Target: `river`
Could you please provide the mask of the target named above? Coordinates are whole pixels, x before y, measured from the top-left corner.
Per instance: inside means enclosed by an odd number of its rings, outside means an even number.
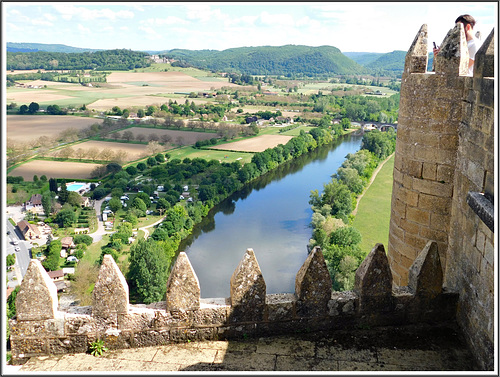
[[[324,186],[340,166],[348,153],[355,153],[361,146],[361,136],[346,135],[331,145],[321,147],[308,154],[281,166],[250,184],[212,209],[203,221],[194,228],[192,235],[182,242],[179,249],[186,252],[199,280],[202,298],[229,297],[230,278],[248,247],[253,249],[264,277],[267,293],[294,293],[295,275],[307,257],[307,246],[313,230],[309,227],[312,211],[308,202],[311,190],[317,189],[321,192]]]

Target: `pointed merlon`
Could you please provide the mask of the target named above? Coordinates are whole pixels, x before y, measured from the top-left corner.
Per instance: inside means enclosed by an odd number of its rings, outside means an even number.
[[[474,74],[475,77],[494,77],[494,30],[493,28],[489,35],[485,40],[475,55]]]
[[[105,317],[116,314],[125,314],[128,312],[129,296],[129,290],[128,285],[122,273],[111,255],[107,254],[104,257],[92,295],[93,302],[92,311],[92,316]]]
[[[427,24],[423,24],[420,29],[415,38],[406,55],[405,60],[405,66],[404,70],[405,74],[414,73],[425,73],[427,69],[428,56],[427,51]]]
[[[354,290],[361,297],[367,297],[390,296],[392,293],[392,275],[386,253],[383,245],[379,243],[377,243],[358,268],[355,275],[355,285]]]
[[[180,252],[173,267],[167,282],[166,299],[166,307],[167,311],[179,311],[200,309],[200,285],[196,274],[185,252]]]
[[[241,305],[261,305],[265,304],[266,286],[261,270],[254,253],[253,249],[249,248],[233,273],[230,280],[230,301],[232,306]]]
[[[443,278],[443,273],[436,241],[429,241],[419,254],[410,268],[408,286],[411,292],[418,296],[434,297],[442,292]]]
[[[295,283],[295,297],[300,301],[318,305],[319,306],[327,305],[331,297],[332,283],[330,275],[322,252],[320,247],[315,247],[308,256],[306,260],[297,273]]]
[[[33,321],[37,320],[54,319],[57,311],[58,304],[57,289],[55,285],[42,265],[37,259],[31,259],[29,266],[21,284],[19,292],[16,298],[16,312],[17,320]]]
[[[469,54],[463,24],[459,22],[448,33],[441,44],[439,53],[435,56],[435,73],[450,73],[458,75],[467,75],[468,73]]]

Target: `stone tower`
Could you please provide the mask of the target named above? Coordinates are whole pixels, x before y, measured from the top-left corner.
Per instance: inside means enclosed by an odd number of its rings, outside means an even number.
[[[447,34],[435,59],[433,72],[427,72],[427,25],[422,25],[406,56],[402,83],[393,180],[388,256],[395,286],[407,286],[410,267],[428,241],[436,241],[445,278],[443,286],[460,294],[457,319],[468,338],[470,345],[481,353],[478,357],[482,365],[492,365],[494,290],[494,228],[493,223],[494,179],[494,30],[486,39],[476,55],[473,77],[466,76],[469,58],[463,25],[459,22]]]

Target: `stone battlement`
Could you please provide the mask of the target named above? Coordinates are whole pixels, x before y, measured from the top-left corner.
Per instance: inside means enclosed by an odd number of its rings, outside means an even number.
[[[147,305],[130,305],[128,299],[128,286],[120,270],[110,255],[104,257],[93,293],[93,306],[75,307],[65,312],[58,310],[58,300],[55,286],[38,260],[31,261],[16,300],[18,318],[10,321],[13,362],[19,364],[34,356],[86,352],[91,342],[101,338],[109,349],[133,348],[196,340],[238,339],[250,336],[260,336],[367,326],[391,325],[452,320],[456,309],[457,294],[442,290],[443,276],[436,243],[430,241],[419,255],[412,268],[409,286],[392,289],[392,275],[383,245],[377,243],[356,272],[354,292],[331,292],[332,284],[321,249],[316,246],[297,273],[294,294],[266,294],[266,285],[253,250],[247,249],[240,263],[231,276],[230,298],[201,299],[199,282],[186,254],[181,251],[172,269],[167,285],[166,301]]]

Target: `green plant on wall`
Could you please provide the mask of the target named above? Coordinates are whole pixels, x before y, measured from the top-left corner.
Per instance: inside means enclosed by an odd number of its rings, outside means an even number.
[[[108,350],[107,346],[106,348],[102,339],[98,339],[90,344],[90,354],[97,357],[102,355],[104,352]]]

